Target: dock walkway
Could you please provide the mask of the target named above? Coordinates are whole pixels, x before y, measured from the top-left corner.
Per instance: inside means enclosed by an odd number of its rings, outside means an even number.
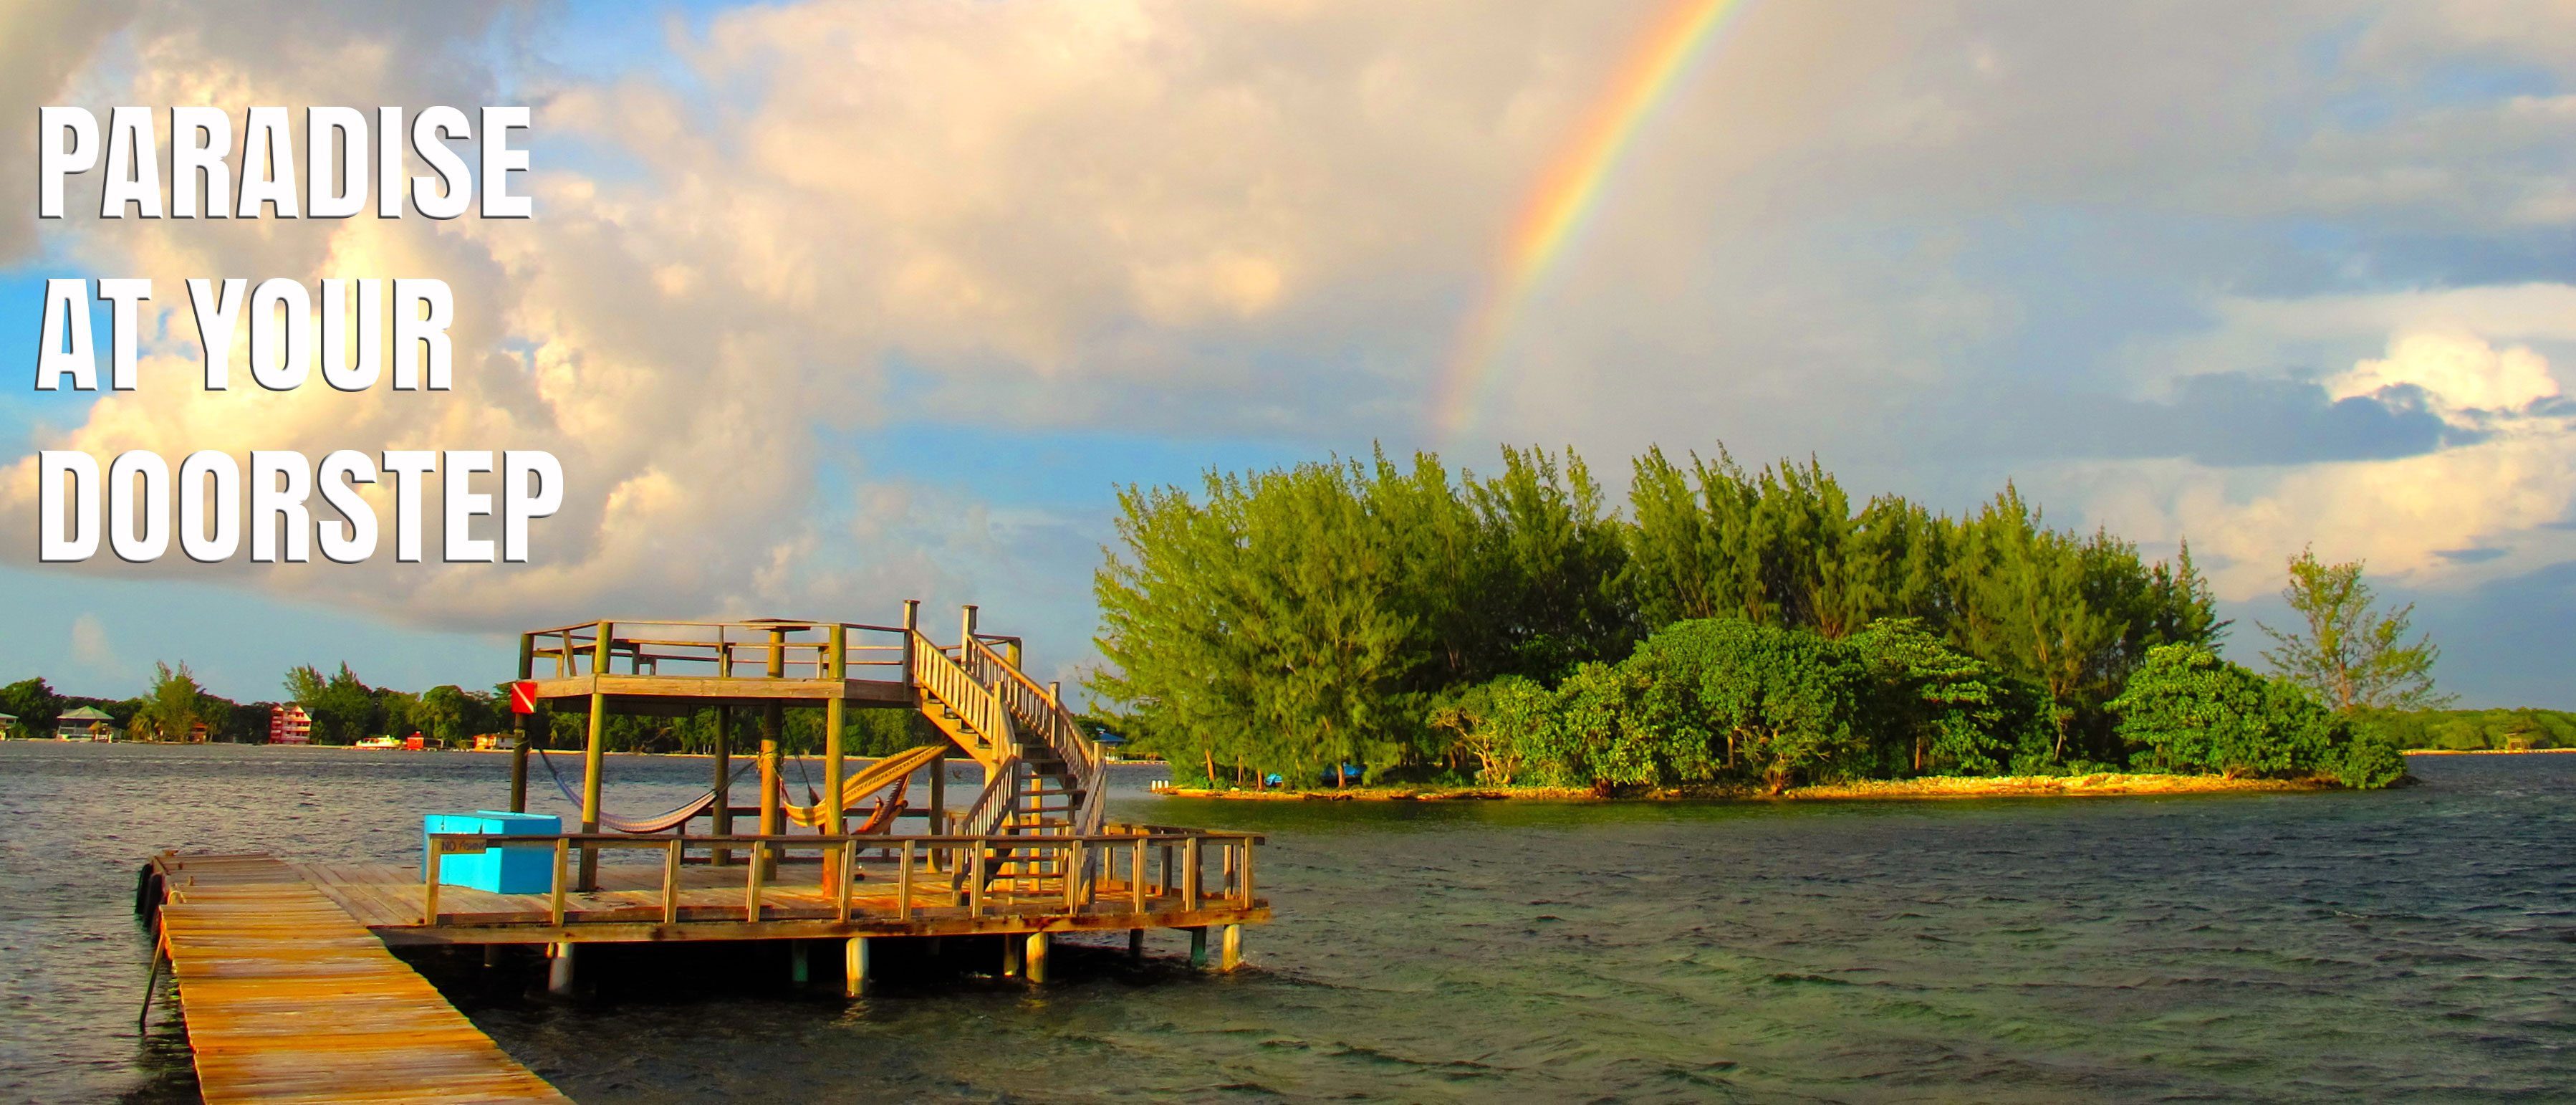
[[[163,878],[162,937],[177,982],[203,1098],[212,1105],[249,1102],[556,1102],[571,1100],[502,1051],[418,974],[388,952],[383,942],[293,868],[265,855],[164,855],[154,860]]]

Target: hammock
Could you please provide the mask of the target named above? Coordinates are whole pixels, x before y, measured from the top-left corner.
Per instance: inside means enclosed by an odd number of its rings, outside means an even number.
[[[900,787],[910,775],[924,766],[942,760],[947,745],[941,744],[914,748],[879,759],[845,781],[842,790],[842,809],[849,809],[874,792]],[[854,831],[864,834],[882,831],[904,805],[902,792],[898,789],[881,803],[865,825]],[[825,821],[825,805],[818,800],[806,806],[782,805],[786,816],[798,825],[819,826]]]
[[[843,809],[851,808],[867,795],[900,784],[913,772],[944,757],[945,745],[931,745],[912,749],[878,760],[843,783]],[[712,807],[719,793],[711,788],[706,794],[678,808],[649,819],[625,819],[601,812],[600,825],[605,828],[628,834],[652,834],[674,829]],[[857,832],[864,834],[885,831],[905,804],[900,791],[879,804],[879,808]],[[785,803],[784,779],[779,781],[782,812],[796,824],[814,827],[822,825],[825,819],[821,801],[800,807]],[[535,750],[566,801],[577,808],[583,803],[541,747]],[[732,773],[735,780],[756,764],[757,760],[747,760]]]
[[[711,808],[717,799],[719,791],[711,788],[706,794],[678,808],[654,817],[642,819],[625,819],[603,812],[598,817],[602,827],[627,834],[651,834],[673,829]],[[581,797],[574,792],[543,749],[535,749],[566,801],[578,809],[583,803]],[[729,782],[738,778],[757,761],[746,760],[742,766],[735,769]]]

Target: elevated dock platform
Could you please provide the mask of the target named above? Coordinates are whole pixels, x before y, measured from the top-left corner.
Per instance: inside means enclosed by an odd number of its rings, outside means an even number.
[[[294,868],[265,855],[191,856],[165,853],[152,861],[163,890],[159,914],[162,945],[176,980],[203,1098],[211,1105],[264,1102],[546,1102],[570,1105],[570,1099],[506,1054],[368,930]]]

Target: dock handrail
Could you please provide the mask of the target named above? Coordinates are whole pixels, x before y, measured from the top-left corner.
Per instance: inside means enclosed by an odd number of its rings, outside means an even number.
[[[995,771],[995,784],[984,791],[958,820],[957,825],[967,835],[990,835],[998,833],[1017,804],[1019,774],[1023,762],[1014,756],[1006,758]]]
[[[910,672],[912,683],[958,714],[978,737],[992,744],[997,754],[1008,758],[1018,756],[1018,738],[1003,702],[971,673],[968,668],[929,640],[927,635],[913,629]]]
[[[499,848],[549,847],[554,855],[548,924],[558,929],[583,923],[568,908],[573,848],[654,849],[664,852],[657,904],[665,926],[700,921],[756,921],[761,919],[769,868],[789,852],[808,851],[840,860],[820,864],[824,880],[817,887],[833,901],[837,920],[845,924],[854,917],[853,877],[831,886],[835,872],[857,872],[863,853],[880,852],[891,859],[896,897],[892,920],[909,921],[921,910],[959,911],[971,917],[1040,898],[1073,914],[1120,904],[1140,916],[1156,904],[1196,913],[1209,900],[1248,910],[1259,905],[1253,882],[1253,850],[1267,840],[1260,834],[1207,830],[1033,836],[1002,834],[904,836],[793,834],[644,838],[605,833],[507,834],[427,833],[420,926],[439,927],[442,857]],[[685,917],[679,876],[690,851],[747,853],[743,906],[718,916]],[[1062,851],[1061,876],[996,873],[989,868],[995,855],[1038,855]],[[1210,887],[1204,861],[1210,850],[1220,858],[1220,879]],[[971,875],[959,886],[944,877],[925,878],[951,869],[942,860]],[[1065,877],[1096,860],[1101,868],[1100,878]],[[995,890],[999,882],[1028,882],[1027,888]],[[1114,886],[1120,892],[1114,900],[1103,894]],[[1123,860],[1125,879],[1116,879]]]
[[[1104,762],[1096,745],[1082,732],[1078,720],[1061,706],[1055,690],[1039,685],[1012,662],[997,653],[981,639],[969,639],[964,668],[978,681],[991,688],[1007,712],[1030,727],[1067,766],[1067,770],[1084,790],[1082,805],[1071,817],[1076,833],[1096,832],[1106,816]]]
[[[739,665],[755,664],[765,677],[775,668],[778,677],[825,678],[853,667],[904,669],[904,628],[855,623],[791,620],[720,622],[604,619],[526,632],[530,664],[552,662],[554,679],[616,672],[622,661],[626,674],[733,678]],[[834,628],[845,642],[861,640],[866,633],[893,636],[886,644],[845,643],[840,657],[830,654]],[[664,663],[712,667],[712,671],[662,672]],[[604,670],[601,665],[600,635],[605,626],[608,636]]]

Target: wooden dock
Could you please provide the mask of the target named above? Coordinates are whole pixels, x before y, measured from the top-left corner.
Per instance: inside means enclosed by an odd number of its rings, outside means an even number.
[[[289,865],[264,855],[197,856],[165,854],[154,860],[162,880],[161,939],[177,983],[203,1099],[213,1105],[255,1102],[560,1102],[571,1100],[503,1052],[417,973],[389,953],[382,941]]]
[[[470,832],[441,831],[457,818],[426,821],[420,864],[286,862],[263,855],[162,855],[154,858],[137,907],[158,907],[206,1101],[567,1101],[505,1054],[387,949],[387,944],[543,946],[550,993],[576,995],[575,961],[583,944],[718,940],[789,941],[792,980],[808,984],[810,944],[839,941],[845,995],[865,996],[877,942],[970,937],[1000,945],[999,975],[1044,984],[1050,943],[1060,933],[1124,931],[1138,957],[1152,928],[1187,932],[1192,966],[1231,971],[1241,963],[1243,927],[1271,919],[1254,877],[1259,834],[1107,822],[1107,758],[1053,684],[1024,672],[1020,639],[977,632],[975,606],[962,607],[958,644],[932,642],[908,600],[899,627],[782,619],[722,623],[595,621],[522,634],[514,705],[540,734],[552,732],[551,710],[579,709],[587,719],[577,831],[523,832],[537,826],[480,816]],[[675,810],[643,818],[612,817],[604,807],[605,720],[613,713],[684,716],[713,711],[714,752],[709,793]],[[845,711],[856,707],[915,710],[944,741],[847,773]],[[824,778],[802,806],[790,801],[780,765],[788,709],[819,712]],[[759,806],[734,807],[731,750],[737,709],[758,722]],[[945,800],[950,749],[981,768],[982,785],[961,811]],[[529,740],[514,753],[508,809],[524,812]],[[909,806],[913,775],[926,775],[927,805]],[[756,832],[737,832],[736,814],[756,815]],[[927,831],[894,831],[908,815]]]

